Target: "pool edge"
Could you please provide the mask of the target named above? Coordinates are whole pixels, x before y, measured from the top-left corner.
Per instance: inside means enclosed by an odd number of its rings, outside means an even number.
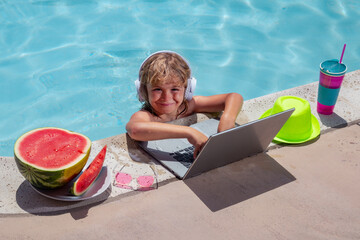
[[[360,100],[360,69],[346,74],[333,115],[326,116],[316,113],[316,104],[318,81],[308,84],[245,101],[243,108],[237,118],[238,123],[242,123],[258,119],[263,112],[272,107],[275,100],[280,96],[289,95],[301,97],[309,101],[312,113],[319,120],[322,134],[326,133],[332,129],[337,128],[345,127],[354,123],[358,123],[360,119],[360,108],[357,104]],[[136,191],[132,191],[125,189],[119,189],[113,186],[107,195],[88,201],[79,202],[70,205],[66,203],[54,201],[37,195],[32,192],[31,188],[27,187],[23,178],[18,171],[14,162],[13,157],[1,157],[3,171],[0,187],[1,195],[0,204],[0,216],[14,215],[33,214],[38,215],[69,211],[75,208],[84,207],[109,202],[136,193]],[[108,163],[110,169],[116,169],[121,165],[127,165],[135,171],[149,171],[148,165],[154,161],[135,144],[125,133],[96,141],[93,142],[93,150],[90,158],[93,158],[104,144],[108,144],[110,147]],[[156,165],[158,183],[157,187],[176,180],[174,176],[159,165]],[[271,143],[270,149],[282,146]],[[29,196],[33,196],[37,199],[27,200]],[[199,114],[197,118],[208,117]]]

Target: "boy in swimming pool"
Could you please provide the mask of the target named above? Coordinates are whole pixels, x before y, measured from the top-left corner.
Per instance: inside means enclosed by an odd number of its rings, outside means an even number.
[[[167,122],[188,116],[194,113],[203,112],[218,112],[223,111],[218,128],[218,132],[220,132],[234,127],[236,118],[242,107],[243,99],[241,95],[237,93],[232,93],[209,96],[192,96],[197,80],[191,77],[191,70],[189,65],[185,59],[175,52],[165,51],[161,51],[151,55],[142,63],[139,73],[139,79],[135,82],[138,89],[138,96],[140,101],[144,102],[141,110],[133,114],[126,126],[126,130],[131,138],[140,141],[146,141],[170,138],[186,138],[191,144],[195,146],[194,157],[201,149],[208,139],[205,135],[197,130],[190,127],[171,124]]]

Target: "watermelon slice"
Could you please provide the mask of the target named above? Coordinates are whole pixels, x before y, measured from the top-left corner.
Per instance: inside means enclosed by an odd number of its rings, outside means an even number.
[[[84,167],[88,159],[91,147],[91,142],[89,138],[81,134],[69,131],[65,129],[50,127],[35,129],[26,133],[17,139],[14,146],[14,155],[17,166],[20,172],[33,186],[44,189],[51,189],[63,186],[79,174]]]
[[[85,193],[92,185],[95,181],[99,175],[101,171],[105,158],[107,148],[106,144],[101,151],[98,154],[89,166],[80,176],[74,183],[72,188],[71,189],[71,193],[76,196],[79,196]]]

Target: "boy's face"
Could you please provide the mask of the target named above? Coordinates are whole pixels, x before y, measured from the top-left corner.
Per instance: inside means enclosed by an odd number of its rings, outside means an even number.
[[[157,84],[152,85],[148,84],[147,89],[149,100],[149,102],[153,109],[157,114],[159,116],[166,115],[167,117],[171,117],[175,116],[176,117],[178,113],[178,109],[181,105],[183,101],[184,97],[185,88],[182,82],[177,78],[171,78],[173,79],[163,81]]]

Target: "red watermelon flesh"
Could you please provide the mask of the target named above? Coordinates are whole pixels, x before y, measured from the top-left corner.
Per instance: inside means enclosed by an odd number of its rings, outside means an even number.
[[[22,140],[19,146],[19,151],[22,156],[26,158],[27,162],[36,166],[47,169],[56,169],[65,166],[70,163],[75,159],[84,154],[84,150],[88,143],[84,137],[80,135],[54,128],[55,129],[46,129],[40,130],[28,136]]]
[[[102,169],[102,168],[105,158],[107,148],[106,144],[101,151],[98,154],[89,166],[80,176],[75,182],[71,190],[71,193],[76,196],[79,196],[85,193],[91,186],[99,175]]]

